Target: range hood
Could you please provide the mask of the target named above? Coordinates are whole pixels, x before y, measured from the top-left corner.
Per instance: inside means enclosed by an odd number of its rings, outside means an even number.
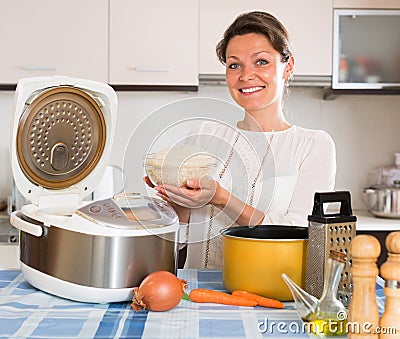
[[[305,87],[319,87],[323,88],[327,87],[331,87],[332,82],[332,78],[329,76],[318,76],[314,75],[306,76],[298,76],[294,75],[290,81],[290,86]],[[200,84],[205,85],[226,85],[226,80],[224,74],[199,74],[199,80]]]
[[[321,88],[324,90],[322,96],[324,100],[333,100],[342,95],[400,95],[400,87],[365,88],[358,88],[336,89],[332,87],[332,76],[293,76],[290,82],[290,87],[312,87]],[[221,74],[199,74],[199,85],[226,86],[226,82],[225,75]]]

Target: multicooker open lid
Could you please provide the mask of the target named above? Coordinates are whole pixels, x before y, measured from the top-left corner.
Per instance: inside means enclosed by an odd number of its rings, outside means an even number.
[[[95,189],[102,176],[109,161],[116,120],[117,106],[117,99],[114,90],[106,84],[87,80],[64,77],[36,77],[19,80],[15,94],[15,106],[10,147],[11,151],[12,169],[16,184],[21,193],[34,204],[40,204],[40,197],[45,196],[54,195],[66,195],[70,201],[80,201]]]

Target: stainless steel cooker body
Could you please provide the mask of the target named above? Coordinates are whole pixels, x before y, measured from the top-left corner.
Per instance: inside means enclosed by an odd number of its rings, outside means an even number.
[[[106,289],[129,288],[139,285],[145,276],[154,271],[165,270],[176,273],[176,267],[178,239],[179,232],[162,233],[162,236],[151,234],[144,236],[107,236],[86,234],[61,228],[56,226],[47,227],[43,225],[43,235],[39,237],[23,231],[20,232],[20,261],[33,269],[62,280],[79,285]],[[30,222],[36,221],[20,215],[24,219]]]

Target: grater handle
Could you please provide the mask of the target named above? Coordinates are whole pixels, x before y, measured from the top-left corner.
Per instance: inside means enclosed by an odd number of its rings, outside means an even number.
[[[352,216],[351,200],[350,191],[337,191],[335,192],[316,192],[314,196],[314,204],[313,208],[312,215],[317,217],[324,218],[328,216],[337,216],[337,214],[325,214],[323,206],[326,203],[340,202],[340,211],[339,216]]]

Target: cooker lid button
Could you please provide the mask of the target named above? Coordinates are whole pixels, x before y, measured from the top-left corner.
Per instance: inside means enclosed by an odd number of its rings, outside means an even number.
[[[59,142],[54,145],[51,150],[51,154],[50,161],[51,165],[55,170],[59,171],[63,169],[67,166],[68,162],[69,154],[67,145],[63,143]]]

